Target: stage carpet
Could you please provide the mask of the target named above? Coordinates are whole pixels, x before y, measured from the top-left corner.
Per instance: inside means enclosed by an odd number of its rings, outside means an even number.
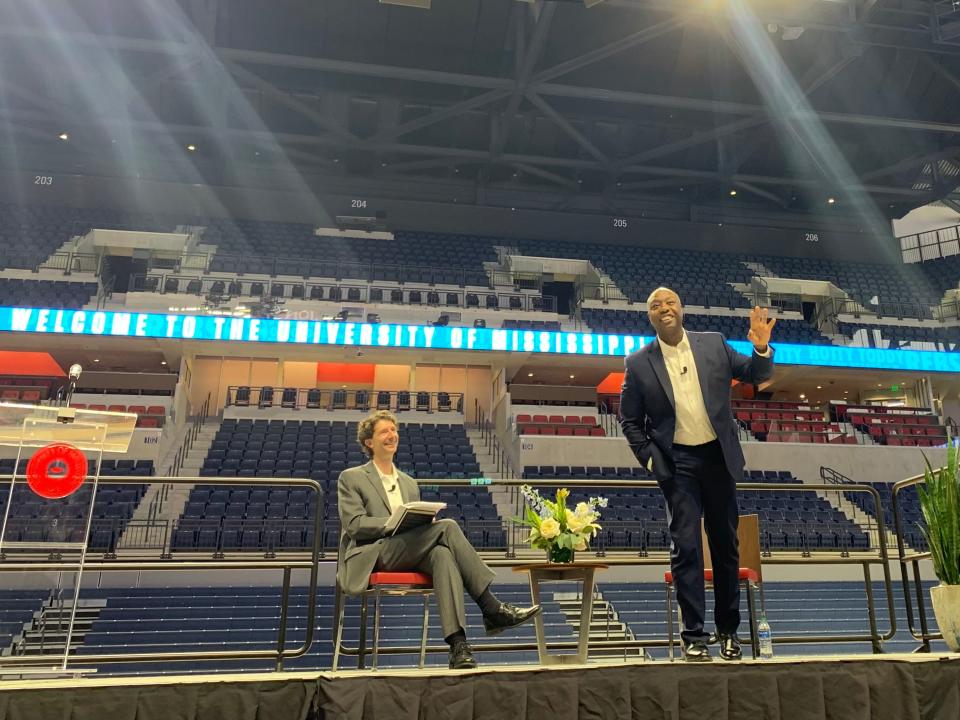
[[[472,720],[822,720],[957,720],[960,716],[960,659],[952,656],[901,656],[839,657],[754,663],[694,665],[662,662],[546,668],[524,667],[484,669],[469,672],[407,671],[360,672],[117,678],[97,677],[75,680],[8,680],[0,683],[0,720],[340,720]]]

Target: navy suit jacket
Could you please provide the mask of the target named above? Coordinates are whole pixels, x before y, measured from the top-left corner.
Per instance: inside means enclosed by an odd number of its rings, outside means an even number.
[[[621,394],[620,413],[622,430],[634,454],[644,467],[653,458],[653,473],[657,479],[668,479],[674,473],[673,450],[676,417],[673,390],[659,341],[655,340],[625,359],[625,374]],[[745,463],[731,406],[731,383],[733,379],[758,384],[770,378],[773,370],[773,351],[768,359],[753,352],[751,356],[743,355],[732,348],[721,334],[713,332],[687,332],[695,362],[705,406],[715,433],[721,445],[726,465],[734,481],[740,481]]]

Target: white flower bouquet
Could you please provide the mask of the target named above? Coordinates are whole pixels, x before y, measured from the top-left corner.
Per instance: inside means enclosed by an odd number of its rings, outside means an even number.
[[[547,500],[529,485],[523,485],[520,489],[525,501],[524,517],[514,518],[515,522],[530,528],[528,540],[532,547],[546,551],[550,562],[563,563],[572,562],[575,551],[584,551],[588,549],[589,542],[602,527],[598,524],[599,514],[598,509],[607,507],[607,498],[592,497],[586,502],[579,502],[573,510],[569,509],[566,502],[570,494],[566,488],[557,489],[555,501]]]

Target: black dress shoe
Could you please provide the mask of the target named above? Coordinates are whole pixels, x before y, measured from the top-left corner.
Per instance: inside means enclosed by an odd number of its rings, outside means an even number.
[[[686,662],[710,662],[712,659],[708,648],[706,642],[702,641],[695,641],[690,643],[684,644],[683,649],[683,657]]]
[[[467,642],[456,642],[449,652],[449,669],[472,669],[477,667],[477,663],[471,648]]]
[[[490,615],[484,615],[483,619],[486,635],[491,636],[496,635],[506,630],[517,626],[535,617],[541,610],[541,605],[535,605],[528,608],[519,608],[507,603],[502,603],[497,611]]]
[[[723,660],[732,661],[742,660],[742,652],[740,640],[735,634],[718,634],[718,638],[720,645],[720,656]]]

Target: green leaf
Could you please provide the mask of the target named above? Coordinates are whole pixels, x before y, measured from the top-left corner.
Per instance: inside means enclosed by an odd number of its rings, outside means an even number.
[[[924,482],[916,487],[925,524],[920,529],[927,541],[936,575],[945,584],[960,585],[960,483],[957,472],[958,466],[958,452],[948,434],[947,461],[944,467],[935,470],[924,453]]]

